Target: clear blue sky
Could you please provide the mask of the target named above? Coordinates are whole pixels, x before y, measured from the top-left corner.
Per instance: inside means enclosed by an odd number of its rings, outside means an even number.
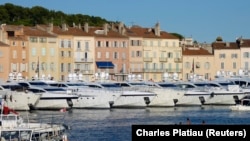
[[[241,36],[244,38],[250,39],[250,0],[122,0],[124,1],[118,0],[1,0],[0,4],[10,3],[24,7],[41,6],[49,10],[61,11],[67,14],[84,14],[92,16],[98,16],[110,21],[122,21],[126,26],[139,25],[143,27],[153,27],[158,21],[160,24],[161,30],[178,33],[186,37],[191,37],[199,42],[205,42],[210,43],[215,41],[216,37],[221,36],[224,41],[234,42],[236,38]]]

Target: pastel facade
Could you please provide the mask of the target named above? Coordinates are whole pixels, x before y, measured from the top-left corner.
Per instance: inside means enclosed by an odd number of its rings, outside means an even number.
[[[207,80],[214,79],[218,72],[228,75],[231,74],[239,74],[239,69],[245,72],[249,72],[250,40],[241,38],[233,42],[224,42],[221,40],[217,40],[210,45],[206,44],[207,51],[202,45],[192,44],[192,39],[188,37],[185,41],[181,41],[176,37],[162,30],[161,32],[159,22],[153,28],[146,28],[138,26],[126,27],[123,23],[111,24],[104,24],[103,27],[90,27],[86,22],[83,27],[80,25],[71,27],[65,24],[56,27],[52,24],[46,25],[37,25],[33,27],[6,25],[1,25],[0,38],[2,43],[0,47],[0,79],[6,81],[9,77],[10,73],[20,76],[25,79],[40,78],[47,78],[59,81],[66,81],[75,77],[80,78],[85,81],[91,81],[102,78],[120,81],[131,79],[140,79],[158,81],[164,80],[166,76],[179,79],[188,80],[195,75]]]

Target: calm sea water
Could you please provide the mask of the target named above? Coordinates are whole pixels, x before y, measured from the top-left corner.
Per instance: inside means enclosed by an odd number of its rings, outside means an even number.
[[[34,111],[28,114],[31,117],[52,117],[59,114],[62,118],[54,118],[57,120],[61,120],[65,123],[71,127],[71,129],[68,134],[69,141],[128,141],[132,140],[132,130],[131,125],[138,124],[154,124],[161,125],[185,123],[187,118],[190,119],[192,124],[201,124],[203,119],[207,124],[250,124],[250,112],[245,111],[243,112],[230,111],[228,106],[205,106],[203,107],[176,107],[156,108],[134,109],[105,109],[100,110],[96,109],[74,109],[65,113],[61,113],[58,111]],[[28,113],[21,113],[26,114]]]

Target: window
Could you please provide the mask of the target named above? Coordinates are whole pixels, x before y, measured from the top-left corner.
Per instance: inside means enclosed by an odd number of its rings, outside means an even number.
[[[14,40],[12,43],[12,46],[16,46],[16,42]]]
[[[32,52],[31,50],[32,56],[36,56],[36,48],[32,48]]]
[[[50,48],[50,56],[54,56],[55,52],[55,49],[54,48]]]
[[[97,52],[97,58],[100,59],[101,57],[101,52]]]
[[[200,62],[196,62],[196,68],[200,68]]]
[[[71,63],[68,63],[68,72],[71,72]]]
[[[46,38],[41,37],[40,39],[39,37],[39,42],[42,43],[46,43],[46,41],[47,43]]]
[[[172,52],[168,52],[168,58],[173,58],[173,53]]]
[[[106,56],[105,56],[107,60],[109,57],[109,52],[106,52]]]
[[[26,51],[22,51],[22,59],[25,59],[26,57]]]
[[[81,42],[79,41],[77,41],[77,49],[81,49]]]
[[[54,63],[52,63],[54,62],[50,63],[50,70],[53,71],[54,69]]]
[[[236,62],[233,62],[233,69],[236,69],[237,67],[237,66]]]
[[[183,66],[187,69],[191,68],[190,67],[190,63],[189,62],[185,62],[185,66]]]
[[[233,53],[232,55],[231,53],[231,58],[237,58],[237,54]]]
[[[158,41],[158,47],[161,47],[161,41]]]
[[[64,57],[64,51],[61,51],[61,57]]]
[[[68,51],[68,57],[71,57],[71,51]]]
[[[248,52],[244,52],[243,55],[244,58],[249,58],[249,53]]]
[[[65,64],[61,63],[61,72],[64,72],[64,65]]]
[[[205,69],[209,69],[210,67],[210,66],[209,62],[205,62],[204,67]]]
[[[101,47],[101,41],[97,41],[97,47]]]
[[[45,56],[46,54],[46,48],[42,48],[42,56]]]
[[[13,59],[16,59],[17,57],[17,51],[15,50],[13,50]]]
[[[106,41],[105,45],[107,46],[105,47],[109,47],[109,41]]]
[[[141,57],[141,51],[136,51],[136,57]]]
[[[44,62],[40,65],[42,65],[41,68],[42,70],[46,70],[46,63]]]
[[[114,52],[114,59],[118,59],[118,53],[116,52]]]
[[[135,52],[133,50],[131,53],[131,57],[135,57]]]
[[[64,42],[65,41],[61,40],[61,47],[64,47]]]
[[[219,58],[226,58],[226,55],[224,54],[219,54]]]
[[[112,46],[117,47],[118,47],[118,42],[116,41],[114,41],[114,45]]]
[[[37,42],[37,38],[35,37],[30,37],[30,42]]]
[[[72,41],[68,40],[68,47],[71,48],[71,42]]]
[[[32,62],[31,66],[32,70],[35,70],[37,68],[37,64],[34,62]]]
[[[224,69],[224,64],[225,63],[221,62],[221,69]]]
[[[168,47],[168,42],[165,42],[165,47]]]
[[[89,42],[86,41],[85,44],[85,51],[89,51]]]

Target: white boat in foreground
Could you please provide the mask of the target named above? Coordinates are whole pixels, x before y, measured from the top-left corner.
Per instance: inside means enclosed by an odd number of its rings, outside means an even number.
[[[235,105],[228,107],[233,111],[250,111],[250,99],[248,98],[246,99],[242,99],[241,102]]]
[[[0,128],[0,140],[3,141],[53,141],[60,141],[67,138],[66,130],[70,129],[66,126],[62,124],[50,123],[38,123],[24,122],[23,117],[22,119],[19,115],[11,114],[6,114],[8,115],[1,114],[0,119],[1,123]]]

